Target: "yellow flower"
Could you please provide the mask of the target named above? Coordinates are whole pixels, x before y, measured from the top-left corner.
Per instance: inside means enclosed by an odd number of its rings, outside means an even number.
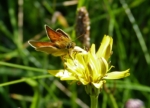
[[[113,41],[112,37],[108,36],[105,35],[102,41],[101,45],[98,50],[96,54],[95,51],[95,46],[93,43],[89,51],[85,53],[78,53],[73,55],[73,59],[70,58],[66,59],[65,63],[66,69],[57,71],[58,70],[54,71],[49,70],[49,72],[57,77],[60,77],[61,80],[73,80],[81,82],[84,85],[92,84],[97,88],[101,88],[106,79],[118,79],[123,78],[129,76],[129,69],[128,69],[124,71],[117,71],[109,73],[108,73],[112,66],[110,67],[109,68],[108,59],[110,58],[112,51],[112,47]]]

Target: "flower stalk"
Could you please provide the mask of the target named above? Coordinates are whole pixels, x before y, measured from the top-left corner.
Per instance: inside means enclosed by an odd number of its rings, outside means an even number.
[[[99,108],[98,105],[98,96],[92,96],[91,94],[90,98],[91,102],[91,107],[89,108]]]
[[[85,90],[86,92],[90,97],[91,103],[91,107],[89,108],[98,108],[98,99],[100,92],[101,89],[96,88],[91,84],[89,84],[85,86]]]

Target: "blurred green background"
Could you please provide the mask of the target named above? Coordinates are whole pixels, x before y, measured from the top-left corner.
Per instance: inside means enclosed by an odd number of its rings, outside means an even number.
[[[113,48],[113,54],[111,58],[111,64],[116,67],[111,70],[124,70],[130,68],[131,75],[129,77],[119,80],[107,80],[107,83],[99,97],[99,106],[102,108],[122,108],[127,100],[133,98],[142,100],[144,103],[146,108],[150,108],[150,35],[150,9],[150,0],[78,0],[80,1],[72,0],[16,0],[1,0],[0,3],[0,104],[1,108],[88,108],[90,101],[90,97],[85,93],[83,85],[71,84],[64,81],[63,82],[56,78],[48,74],[46,70],[51,69],[59,69],[63,68],[60,58],[51,56],[44,53],[35,51],[27,42],[29,40],[34,40],[49,41],[45,34],[44,25],[46,24],[54,29],[60,28],[69,34],[73,40],[79,43],[73,33],[75,28],[77,7],[85,6],[89,12],[90,22],[90,43],[95,43],[98,48],[102,39],[105,34],[112,36],[114,41]]]

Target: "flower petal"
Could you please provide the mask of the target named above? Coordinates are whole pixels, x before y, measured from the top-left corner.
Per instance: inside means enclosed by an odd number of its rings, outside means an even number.
[[[63,76],[65,77],[61,77],[60,80],[75,80],[73,81],[78,80],[76,77],[72,76]]]
[[[108,60],[112,53],[112,49],[113,41],[112,37],[105,35],[98,50],[96,54],[99,58],[102,57],[103,57],[107,60]]]
[[[90,83],[90,80],[86,80],[85,78],[79,77],[79,81],[84,85],[86,85]]]
[[[60,70],[48,70],[48,72],[54,76],[58,76],[62,74],[63,71],[64,73],[64,70],[62,69]]]
[[[92,83],[95,87],[99,89],[100,88],[102,88],[103,84],[107,81],[103,80],[102,80],[98,83],[96,83],[92,82]]]
[[[90,49],[90,53],[95,55],[95,44],[92,44],[91,48]]]
[[[106,79],[118,79],[126,77],[130,75],[129,70],[131,69],[128,69],[124,71],[115,71],[110,73],[106,73],[108,74],[103,78]]]
[[[108,64],[106,60],[102,57],[99,59],[101,68],[100,74],[103,76],[101,77],[105,76],[106,72],[107,74],[108,68]]]
[[[59,70],[48,70],[48,72],[56,77],[58,77],[62,80],[76,80],[76,76],[75,78],[74,75],[69,72],[65,70],[61,70],[63,69]]]

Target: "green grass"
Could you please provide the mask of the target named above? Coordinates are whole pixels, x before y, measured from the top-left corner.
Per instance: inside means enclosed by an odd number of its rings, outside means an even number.
[[[71,84],[64,81],[63,82],[47,73],[47,70],[52,69],[62,69],[63,67],[59,57],[54,57],[41,52],[36,51],[26,42],[31,39],[48,41],[44,29],[44,25],[46,24],[54,29],[61,28],[69,34],[76,43],[79,43],[75,36],[72,35],[75,28],[75,25],[77,8],[83,6],[87,7],[90,19],[90,34],[91,44],[95,43],[98,48],[102,39],[105,34],[112,36],[114,41],[113,46],[113,54],[111,58],[111,64],[115,66],[115,70],[123,70],[130,68],[131,75],[129,77],[119,80],[108,80],[105,88],[99,97],[99,104],[100,108],[122,108],[126,101],[131,98],[137,98],[143,101],[146,108],[150,107],[150,70],[150,22],[149,17],[150,13],[149,0],[136,0],[132,1],[128,0],[81,0],[73,4],[66,5],[66,0],[6,0],[0,3],[0,104],[2,108],[18,108],[16,107],[25,108],[81,108],[84,106],[90,106],[90,97],[84,92],[84,87],[75,83]],[[60,12],[66,22],[61,24],[62,19],[54,16],[55,12]],[[23,4],[18,4],[19,1],[23,1]],[[54,107],[55,103],[59,106]],[[22,17],[18,17],[18,15],[23,15]]]

